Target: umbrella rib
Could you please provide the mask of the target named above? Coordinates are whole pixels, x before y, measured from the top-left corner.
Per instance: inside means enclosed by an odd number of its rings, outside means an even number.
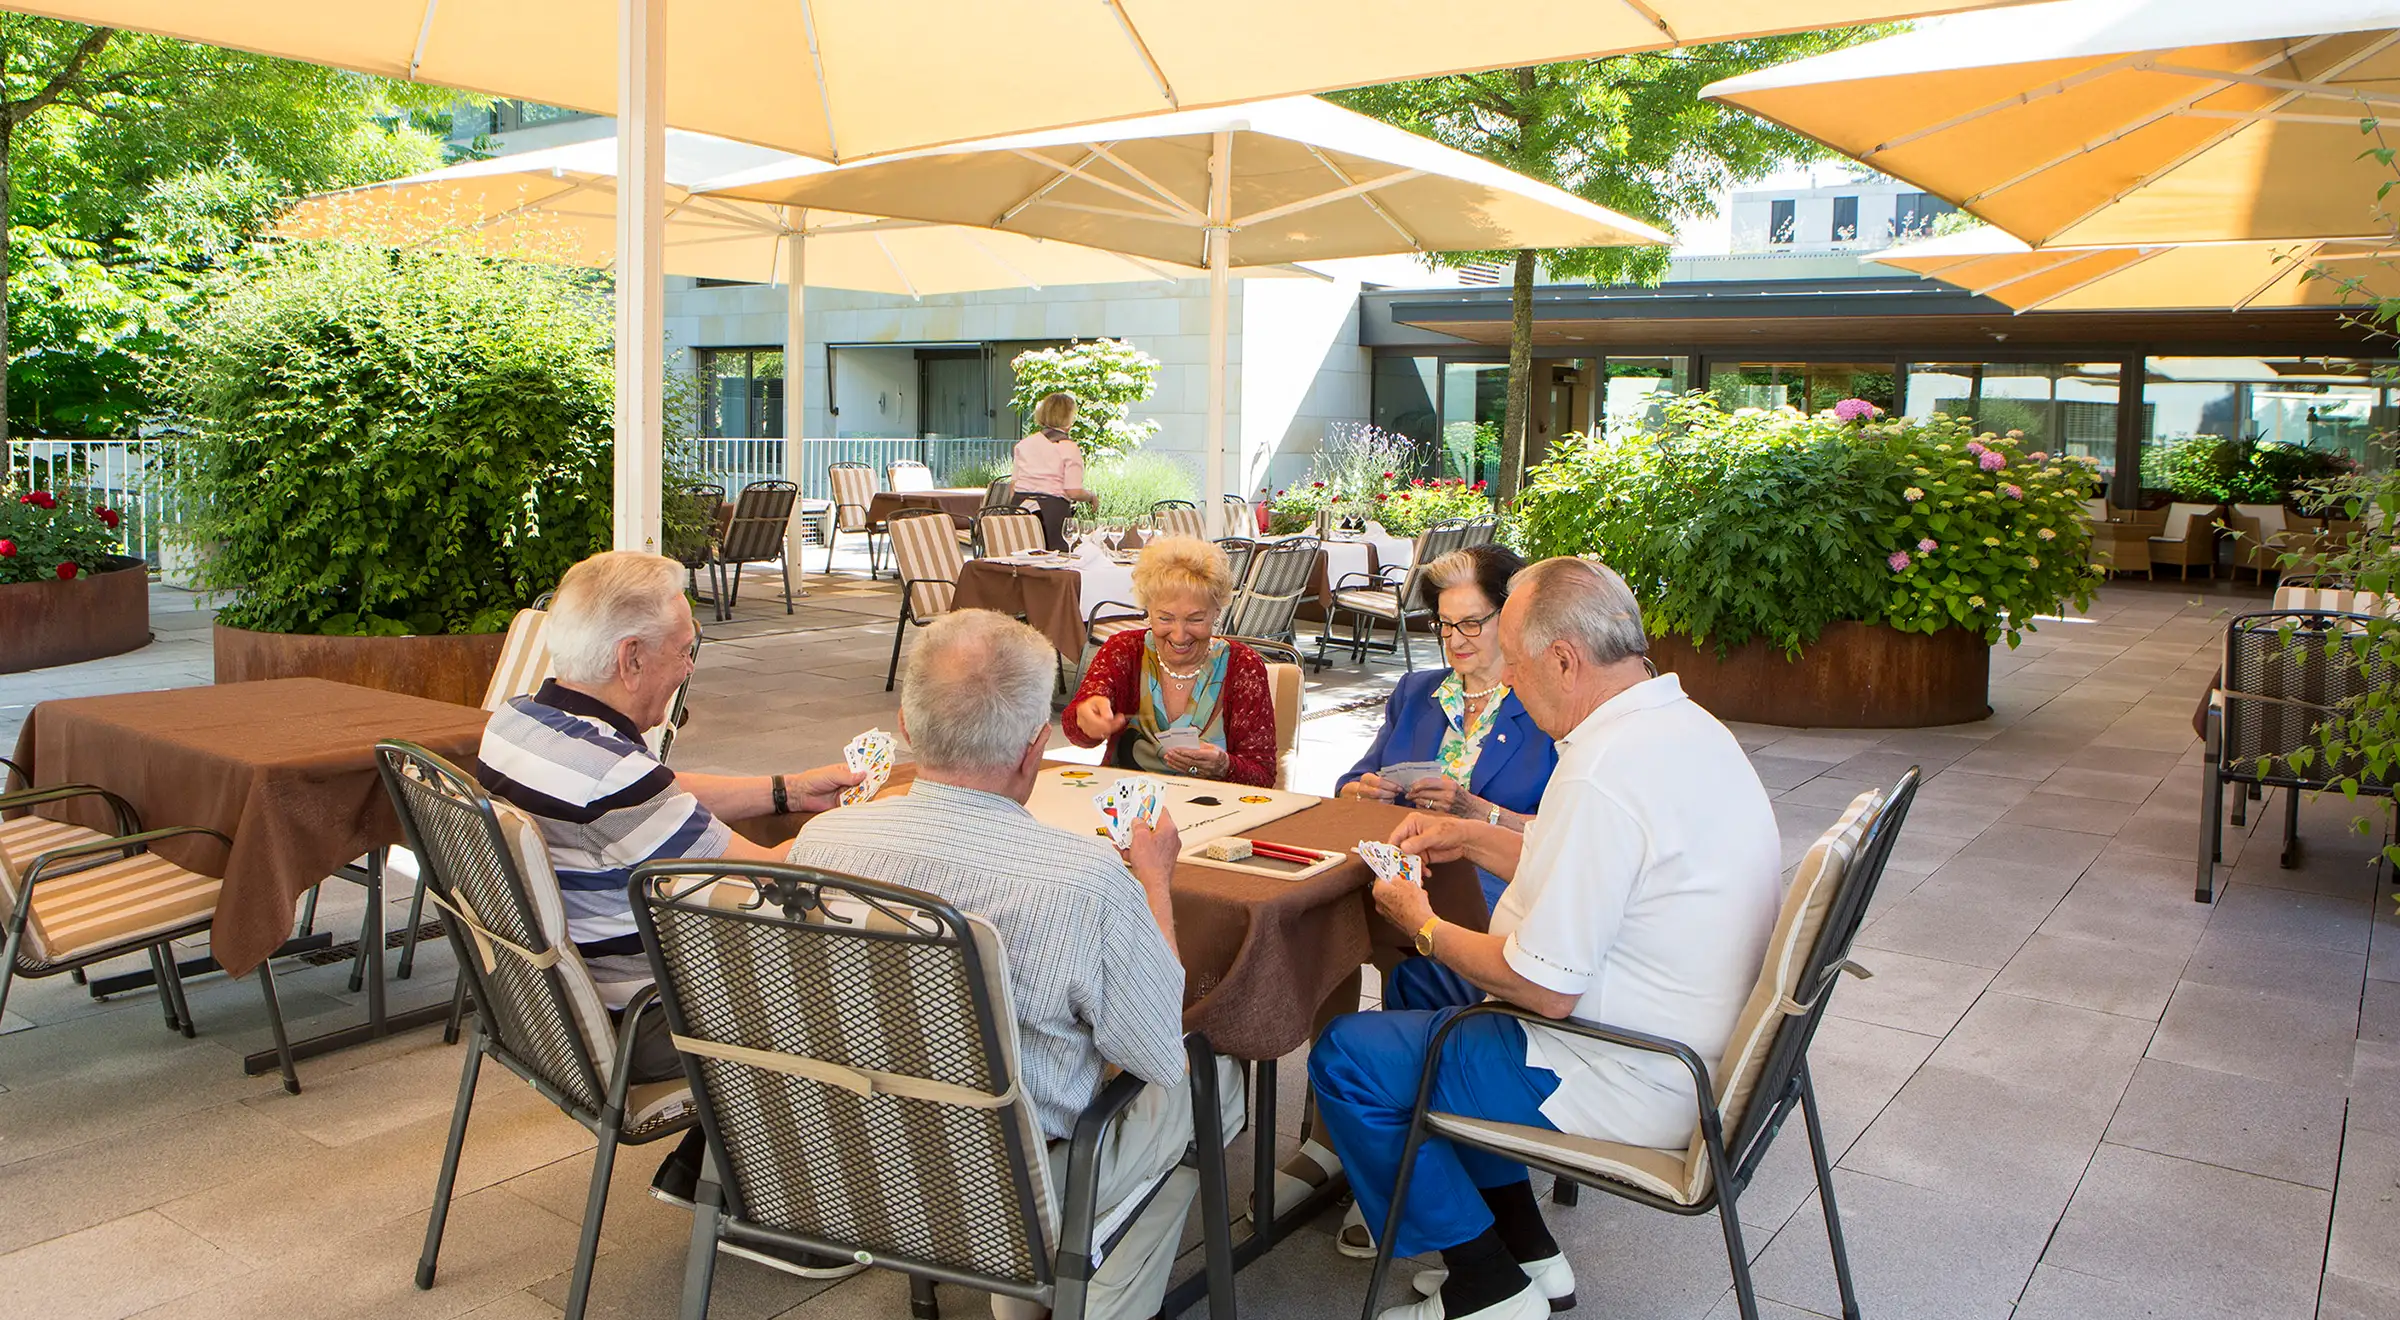
[[[1424,176],[1428,172],[1418,169],[1408,169],[1309,198],[1239,217],[1232,221],[1232,227],[1238,229],[1368,193]]]
[[[824,64],[814,21],[812,0],[800,0],[799,6],[827,135],[828,158],[839,164],[841,157]]]
[[[1416,252],[1422,253],[1426,250],[1419,239],[1371,195],[1361,195],[1360,200]],[[1355,183],[1354,179],[1313,144],[1303,144],[1308,153],[1339,181],[1346,185]]]
[[[2201,89],[2178,101],[2167,105],[2113,131],[2032,166],[2016,175],[1959,200],[1960,206],[1970,208],[1977,203],[2035,177],[2042,173],[2190,109],[2199,101],[2225,89],[2220,86]],[[2252,70],[2267,68],[2326,39],[2320,34],[2276,55],[2259,60],[2251,66]],[[2221,140],[2221,136],[2195,149],[2195,153]]]
[[[2154,72],[2264,88],[2338,100],[2355,100],[2376,104],[2400,104],[2400,94],[2327,86],[2324,82],[2274,78],[2252,74],[2236,74],[2165,63],[2154,63],[2146,66]]]
[[[974,232],[972,227],[961,227],[959,231],[961,237],[981,251],[992,261],[1034,291],[1041,291],[1044,286],[1039,281],[992,249]]]
[[[1117,164],[1104,145],[1094,145],[1085,160],[1068,169],[1062,177],[1053,181],[1052,186],[1063,183],[1069,178],[1079,178],[1090,184],[1138,203],[1163,211],[1170,210],[1156,199],[1093,174],[1086,168],[1096,159],[1106,159]],[[1011,149],[1013,154],[1056,168],[1056,162],[1029,149]],[[1200,211],[1168,195],[1174,210],[1196,218],[1200,217]]]
[[[2246,111],[2191,108],[2180,112],[2185,117],[2200,119],[2211,119],[2340,126],[2356,126],[2360,121],[2360,115],[2309,114],[2280,111]]]
[[[440,0],[427,0],[409,65],[407,79],[411,82],[416,81]]]
[[[1082,160],[1070,166],[1062,166],[1056,161],[1032,151],[1019,151],[1020,155],[1058,172],[1033,192],[1003,211],[988,227],[1000,228],[1016,215],[1077,175],[1081,169],[1099,157],[1099,148],[1088,147]]]
[[[2136,258],[2122,265],[2109,267],[2068,285],[2022,308],[2015,309],[2020,313],[2053,303],[2112,276],[2157,257],[2171,248],[2163,247],[2143,249]]]
[[[2211,136],[2208,140],[2144,175],[2105,200],[2056,228],[2053,233],[2064,233],[2083,223],[2103,209],[2152,184],[2242,130],[2242,126],[2235,126]],[[2338,76],[2379,54],[2400,39],[2400,30],[2395,28],[2326,69],[2324,77]],[[2268,109],[2279,109],[2297,98],[2298,93],[2290,93]],[[2319,36],[2277,58],[2286,58],[2324,38]],[[2195,95],[2194,100],[2224,88],[2216,88]],[[2271,59],[2261,66],[2272,65]]]
[[[1158,183],[1111,151],[1108,145],[1096,145],[1092,148],[1098,155],[1150,190],[1170,205],[1193,216],[1202,216],[1202,211],[1169,189]]]
[[[1944,120],[1878,143],[1856,158],[1863,162],[1870,161],[1880,154],[1965,125],[1999,112],[2066,92],[2087,82],[2131,68],[2141,60],[2140,55],[2128,55],[2034,89],[2012,95]]]
[[[1123,5],[1123,0],[1106,0],[1108,7],[1115,15],[1124,33],[1156,84],[1162,96],[1171,108],[1181,110],[1180,101],[1164,71]]]
[[[2254,301],[2263,295],[2298,267],[2301,261],[2314,259],[2326,245],[2322,240],[2305,245],[2308,250],[2304,253],[2297,253],[2289,259],[2275,264],[2275,268],[2268,278],[2251,289],[2231,306],[2231,310],[2237,312],[2247,310]]]
[[[1205,221],[1169,214],[1135,211],[1123,208],[1071,202],[1044,198],[1028,204],[1048,208],[1148,222],[1175,225],[1191,229],[1206,229]]]
[[[1640,0],[1625,0],[1626,7],[1631,9],[1660,30],[1674,46],[1683,45],[1683,40],[1666,20],[1654,9]]]
[[[880,233],[870,234],[871,239],[882,253],[911,298],[921,301],[922,295],[908,276],[895,255],[891,251]]]

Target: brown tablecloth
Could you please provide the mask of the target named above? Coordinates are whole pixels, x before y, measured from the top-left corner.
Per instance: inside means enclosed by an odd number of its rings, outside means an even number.
[[[981,608],[1024,617],[1031,626],[1043,633],[1069,662],[1080,663],[1086,640],[1086,625],[1082,612],[1080,573],[1070,567],[1034,568],[970,559],[961,567],[955,599],[956,608]]]
[[[1279,1059],[1309,1041],[1319,1006],[1346,983],[1353,983],[1374,949],[1410,942],[1372,909],[1370,870],[1354,854],[1342,865],[1299,883],[1186,863],[1173,879],[1179,953],[1187,971],[1185,1029],[1203,1032],[1220,1053],[1246,1059]],[[1345,853],[1363,839],[1386,839],[1408,811],[1395,805],[1331,798],[1250,833],[1250,837]],[[1445,919],[1480,931],[1488,920],[1474,868],[1462,862],[1431,867],[1426,886],[1437,910]],[[808,817],[797,814],[733,822],[745,836],[771,847],[789,841]],[[900,766],[885,793],[904,792],[914,766]]]
[[[874,495],[869,505],[866,522],[871,526],[880,527],[895,513],[912,508],[940,508],[950,513],[956,526],[963,529],[971,525],[972,517],[983,505],[986,489],[978,488],[946,488],[917,492],[880,492]]]
[[[91,782],[127,798],[147,828],[198,824],[230,836],[231,848],[199,836],[163,841],[156,851],[179,865],[225,879],[211,940],[213,956],[235,976],[245,975],[290,935],[297,898],[372,847],[402,842],[401,830],[376,769],[372,747],[381,738],[406,739],[470,768],[488,714],[479,709],[309,677],[41,702],[28,714],[15,752],[38,786]],[[105,830],[112,824],[99,803],[86,799],[38,807],[39,813]]]

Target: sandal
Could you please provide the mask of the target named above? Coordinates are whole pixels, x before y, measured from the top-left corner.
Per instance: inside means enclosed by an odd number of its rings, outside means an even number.
[[[1274,1179],[1274,1202],[1276,1215],[1280,1218],[1301,1204],[1340,1173],[1342,1167],[1338,1158],[1330,1149],[1313,1140],[1304,1139],[1296,1153],[1277,1170]]]
[[[1377,1254],[1377,1246],[1358,1206],[1353,1202],[1345,1213],[1342,1225],[1335,1238],[1336,1248],[1342,1255],[1356,1259],[1373,1260]]]

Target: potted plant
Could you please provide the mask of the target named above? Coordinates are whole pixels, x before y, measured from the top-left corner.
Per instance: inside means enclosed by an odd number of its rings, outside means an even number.
[[[2093,582],[2080,506],[2089,466],[2026,448],[2021,435],[1978,432],[1967,417],[1890,418],[1855,398],[1813,416],[1791,410],[1725,409],[1698,393],[1669,404],[1662,428],[1625,437],[1567,436],[1532,474],[1515,510],[1518,535],[1531,555],[1597,554],[1623,573],[1641,599],[1656,661],[1720,717],[1789,726],[1910,727],[1971,721],[1987,714],[1989,647],[2002,639],[2014,645],[2039,616],[2088,602]]]
[[[77,497],[74,493],[33,490],[19,494],[0,492],[0,674],[118,655],[149,643],[147,574],[143,561],[122,554],[121,515],[116,509]]]
[[[218,681],[310,674],[470,704],[479,701],[513,614],[552,587],[567,567],[611,541],[612,329],[603,290],[585,273],[451,255],[311,245],[291,247],[228,280],[182,325],[160,385],[178,415],[165,469],[188,536],[211,550],[199,570],[202,585],[229,593],[217,616]]]

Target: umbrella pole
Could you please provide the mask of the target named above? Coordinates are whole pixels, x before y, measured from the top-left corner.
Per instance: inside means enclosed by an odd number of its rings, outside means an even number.
[[[786,210],[793,229],[785,239],[788,253],[787,300],[784,364],[785,375],[784,462],[786,479],[798,485],[803,483],[802,468],[804,457],[805,369],[806,209]],[[788,570],[799,571],[802,507],[796,498],[785,539],[785,562]],[[797,594],[807,595],[804,585]]]
[[[1228,351],[1228,299],[1231,204],[1230,172],[1231,132],[1214,133],[1211,157],[1206,247],[1209,276],[1209,349],[1206,426],[1203,459],[1203,523],[1216,537],[1228,534],[1223,527],[1226,387]]]
[[[664,181],[663,56],[666,0],[618,0],[619,57],[617,151],[616,403],[614,433],[614,548],[657,553],[660,544],[663,465],[663,248]]]

